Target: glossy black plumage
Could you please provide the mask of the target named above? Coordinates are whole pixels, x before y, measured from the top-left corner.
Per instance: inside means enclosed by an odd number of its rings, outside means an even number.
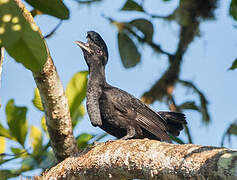
[[[93,31],[89,31],[87,36],[88,40],[86,44],[80,41],[76,41],[77,45],[82,49],[86,62],[89,68],[89,77],[87,91],[87,109],[92,125],[98,126],[108,133],[118,138],[126,139],[137,138],[147,138],[160,140],[168,142],[171,142],[170,138],[168,134],[169,133],[177,137],[183,128],[183,124],[186,124],[185,115],[181,113],[171,112],[156,112],[146,105],[141,101],[130,94],[118,88],[112,86],[107,83],[105,79],[105,66],[108,60],[108,52],[106,44],[99,34]]]

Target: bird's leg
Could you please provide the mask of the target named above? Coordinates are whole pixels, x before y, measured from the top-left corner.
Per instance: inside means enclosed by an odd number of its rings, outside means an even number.
[[[125,136],[119,139],[121,140],[125,140],[133,138],[135,136],[136,132],[134,127],[129,126],[127,129],[127,133],[126,136]]]

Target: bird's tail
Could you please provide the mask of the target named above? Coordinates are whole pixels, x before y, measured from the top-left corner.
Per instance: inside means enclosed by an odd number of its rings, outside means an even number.
[[[184,126],[182,125],[187,124],[185,117],[185,115],[181,113],[175,112],[171,112],[159,111],[158,114],[166,121],[167,125],[167,131],[173,135],[173,136],[177,136],[179,135],[181,130],[183,130]]]

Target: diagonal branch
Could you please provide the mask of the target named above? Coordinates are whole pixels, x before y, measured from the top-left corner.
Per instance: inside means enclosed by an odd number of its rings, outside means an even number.
[[[64,160],[67,157],[76,155],[78,152],[76,141],[73,135],[72,126],[69,108],[66,96],[61,82],[57,73],[56,69],[54,65],[48,49],[47,50],[47,56],[48,54],[47,60],[43,68],[40,72],[32,72],[37,86],[38,87],[44,108],[48,130],[52,147],[57,160],[60,161]],[[30,13],[26,9],[23,3],[19,0],[15,0],[18,5],[22,11],[26,19],[32,24],[36,25]],[[42,39],[43,37],[41,33]]]
[[[93,180],[100,179],[157,179],[161,180],[174,179],[180,180],[187,179],[236,179],[237,175],[236,171],[237,167],[236,161],[237,157],[237,151],[222,148],[189,144],[181,145],[170,144],[153,140],[144,139],[142,140],[120,140],[98,144],[98,145],[82,152],[80,156],[67,158],[62,162],[43,174],[43,179],[93,179]]]

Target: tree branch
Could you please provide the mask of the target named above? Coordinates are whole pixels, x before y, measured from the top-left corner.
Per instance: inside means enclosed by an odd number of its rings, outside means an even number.
[[[52,147],[57,160],[60,161],[64,160],[67,157],[77,155],[78,151],[76,141],[73,135],[70,113],[66,96],[61,82],[58,75],[52,59],[49,52],[47,47],[47,53],[48,55],[47,60],[43,68],[40,72],[33,72],[34,79],[39,90],[44,108],[48,130]],[[30,13],[26,9],[23,3],[19,0],[15,0],[22,11],[26,19],[32,24],[36,25]],[[41,32],[40,33],[43,39]]]
[[[71,157],[66,159],[43,174],[43,179],[72,179],[74,176],[77,179],[131,179],[135,178],[144,179],[190,179],[237,179],[237,151],[222,148],[189,144],[182,145],[170,144],[153,140],[143,139],[141,140],[120,140],[109,142],[99,144],[82,152],[79,157]]]

